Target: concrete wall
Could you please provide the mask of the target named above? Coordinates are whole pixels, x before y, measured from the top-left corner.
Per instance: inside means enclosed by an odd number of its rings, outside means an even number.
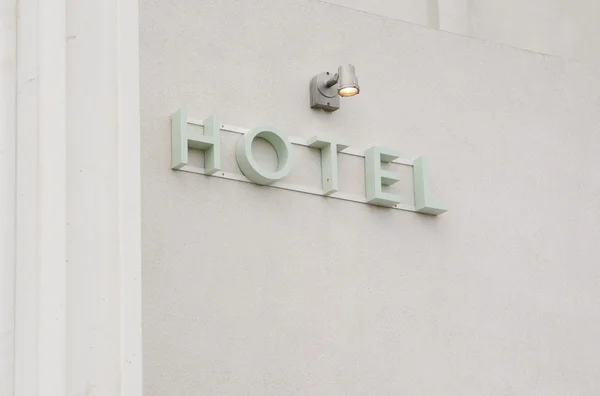
[[[398,1],[390,0],[329,0],[323,2],[331,4],[354,9],[382,16],[389,18],[396,19],[434,28],[437,28],[439,24],[438,20],[439,16],[438,3],[439,0],[402,0]],[[331,9],[333,13],[336,9]]]
[[[471,2],[467,12],[469,16],[469,26],[468,35],[486,40],[494,41],[538,52],[584,61],[600,62],[600,26],[597,21],[600,14],[600,2],[593,0],[533,0],[529,1],[511,0],[480,0]]]
[[[600,26],[597,22],[600,11],[600,2],[593,0],[527,0],[373,0],[326,0],[330,3],[446,31],[538,52],[578,60],[596,62],[600,62]]]
[[[600,250],[598,154],[600,150],[600,67],[532,53],[426,28],[350,8],[310,0],[250,1],[141,1],[141,102],[142,118],[144,369],[146,395],[561,395],[591,395],[600,394],[600,303]],[[170,170],[170,114],[185,105],[196,119],[218,113],[223,123],[250,127],[269,122],[292,136],[342,136],[356,149],[380,143],[410,155],[426,155],[431,158],[435,195],[451,209],[438,218]],[[342,62],[355,63],[363,92],[358,97],[342,100],[342,108],[331,115],[309,109],[307,84],[315,73],[333,69]],[[299,159],[291,177],[295,182],[318,183],[318,154],[310,153]],[[343,188],[358,189],[362,180],[360,162],[341,162]],[[230,141],[224,141],[224,164],[234,170]]]

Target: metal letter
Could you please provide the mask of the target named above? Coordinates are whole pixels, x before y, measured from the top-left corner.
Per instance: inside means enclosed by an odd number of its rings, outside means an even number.
[[[430,202],[430,190],[429,167],[428,160],[424,157],[419,157],[413,161],[413,170],[414,190],[415,208],[417,212],[436,216],[447,211],[448,210],[441,205]]]
[[[257,184],[266,185],[274,183],[290,173],[292,165],[292,148],[288,137],[284,134],[271,127],[257,127],[243,135],[238,141],[236,149],[236,157],[238,165],[243,174],[250,180]],[[264,169],[256,160],[252,152],[252,143],[255,138],[262,138],[268,141],[276,151],[278,159],[278,166],[276,172],[270,172]]]
[[[320,149],[321,153],[321,166],[323,195],[329,195],[338,191],[339,191],[338,164],[337,157],[337,153],[338,153],[350,146],[342,144],[334,140],[319,137],[318,135],[308,140],[308,146],[311,147]]]
[[[366,201],[370,204],[389,207],[393,207],[401,201],[401,197],[397,195],[386,193],[382,191],[382,185],[388,186],[400,181],[399,174],[394,172],[383,170],[381,167],[381,162],[391,162],[400,156],[396,153],[389,149],[381,147],[372,147],[365,151],[365,165],[366,187]]]
[[[172,152],[171,169],[180,169],[188,163],[188,147],[199,149],[205,151],[205,155],[204,159],[205,163],[205,173],[209,175],[221,170],[220,151],[220,125],[216,116],[212,116],[204,121],[204,135],[188,131],[187,112],[185,109],[180,109],[171,116],[172,144]]]

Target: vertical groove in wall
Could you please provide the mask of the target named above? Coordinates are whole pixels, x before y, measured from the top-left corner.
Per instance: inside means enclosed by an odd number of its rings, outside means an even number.
[[[469,4],[470,0],[437,0],[438,6],[439,24],[438,29],[445,31],[465,35],[469,35],[470,30],[469,27]]]
[[[465,13],[466,20],[467,22],[465,27],[467,35],[471,36],[474,31],[473,26],[472,28],[473,19],[471,16],[473,15],[472,11],[474,6],[473,0],[466,0]]]
[[[438,29],[440,28],[440,15],[439,0],[427,0],[428,3],[427,7],[428,11],[428,21],[427,26],[431,28]]]

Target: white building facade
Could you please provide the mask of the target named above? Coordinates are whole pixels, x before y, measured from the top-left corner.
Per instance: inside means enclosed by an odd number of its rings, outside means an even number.
[[[0,396],[70,395],[595,395],[600,393],[600,290],[599,176],[600,76],[595,2],[464,0],[393,1],[317,0],[244,1],[2,0],[1,156],[0,191]],[[309,84],[313,76],[345,64],[355,65],[361,94],[341,100],[339,111],[310,109]],[[244,143],[256,167],[273,174],[289,163],[283,178],[259,185],[239,157]],[[248,140],[258,130],[278,135],[289,157],[260,139]]]

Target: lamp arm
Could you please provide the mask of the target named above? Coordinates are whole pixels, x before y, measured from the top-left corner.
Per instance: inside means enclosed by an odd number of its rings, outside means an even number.
[[[339,74],[337,72],[335,75],[328,80],[327,81],[325,85],[328,89],[329,88],[338,83],[339,78]]]

